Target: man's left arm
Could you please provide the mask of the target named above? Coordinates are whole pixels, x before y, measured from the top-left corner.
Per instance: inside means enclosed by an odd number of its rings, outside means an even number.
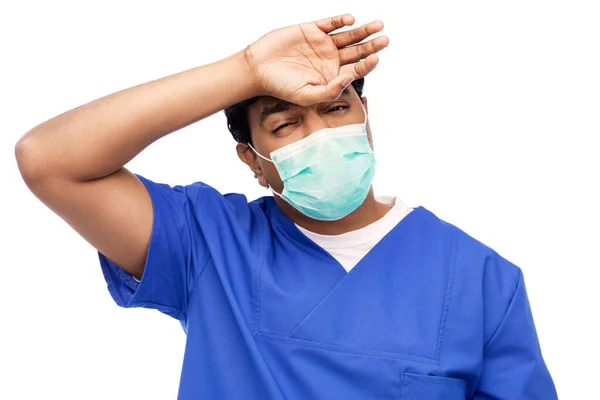
[[[557,399],[556,389],[542,356],[522,273],[520,271],[517,287],[506,312],[499,326],[487,343],[484,349],[483,369],[473,400],[495,399],[500,400],[548,400]]]

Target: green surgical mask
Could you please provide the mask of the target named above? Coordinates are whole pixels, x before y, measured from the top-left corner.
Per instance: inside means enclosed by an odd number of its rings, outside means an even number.
[[[367,119],[366,111],[363,106],[365,117],[364,123],[346,125],[334,128],[326,128],[313,133],[303,139],[285,146],[270,153],[270,159],[263,156],[248,144],[258,156],[274,164],[284,185],[282,193],[278,193],[271,189],[275,195],[279,196],[299,211],[313,219],[331,221],[343,218],[358,208],[364,201],[370,189],[374,175],[376,162],[367,135],[366,127]]]

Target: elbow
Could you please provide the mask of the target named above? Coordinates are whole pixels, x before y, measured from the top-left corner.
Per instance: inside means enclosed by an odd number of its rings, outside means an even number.
[[[29,188],[33,190],[34,187],[38,186],[50,175],[48,166],[44,156],[44,153],[37,143],[36,139],[30,137],[26,134],[15,144],[15,156],[19,171],[23,179]]]

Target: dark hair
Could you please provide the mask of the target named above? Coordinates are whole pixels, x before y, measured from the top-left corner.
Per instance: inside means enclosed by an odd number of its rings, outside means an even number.
[[[224,112],[227,119],[228,128],[235,140],[241,143],[251,143],[251,138],[247,112],[249,107],[258,100],[258,97],[254,97],[225,108]],[[352,85],[360,98],[362,96],[364,81],[364,77],[352,82]]]

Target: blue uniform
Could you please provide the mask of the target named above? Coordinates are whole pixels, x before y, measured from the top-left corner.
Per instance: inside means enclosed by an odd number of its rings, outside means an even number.
[[[521,270],[486,246],[423,207],[417,207],[394,228],[348,273],[334,258],[301,233],[269,196],[249,203],[241,194],[222,195],[203,183],[172,187],[140,178],[150,193],[154,210],[154,220],[147,260],[141,284],[100,253],[100,262],[111,295],[119,306],[154,308],[182,322],[187,338],[178,399],[183,400],[212,399],[359,400],[399,399],[406,400],[442,400],[474,399],[549,400],[558,398],[540,350]]]

